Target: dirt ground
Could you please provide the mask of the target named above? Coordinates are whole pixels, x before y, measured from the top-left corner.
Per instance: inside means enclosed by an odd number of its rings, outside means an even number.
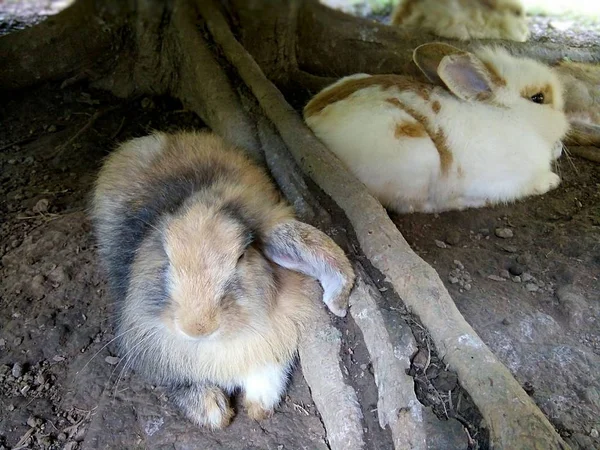
[[[113,343],[112,301],[106,291],[105,276],[98,266],[94,242],[85,210],[91,185],[102,160],[118,142],[156,130],[199,128],[204,125],[173,100],[142,98],[124,102],[82,86],[61,89],[52,83],[7,101],[0,113],[0,420],[0,448],[73,449],[127,448],[212,449],[326,449],[324,429],[299,369],[295,373],[287,397],[272,419],[257,424],[241,412],[228,430],[211,433],[194,428],[169,405],[160,387],[150,386],[127,369],[128,358],[118,359]],[[562,158],[558,166],[564,181],[555,192],[507,206],[433,215],[417,214],[393,217],[412,247],[438,271],[467,320],[512,372],[574,449],[600,449],[600,166],[580,159]],[[425,374],[421,371],[424,355],[422,345],[411,370],[422,400],[433,405],[438,414],[449,401],[460,411],[461,394],[456,380],[435,358]],[[378,426],[373,407],[376,402],[368,358],[351,328],[346,333],[343,362],[354,368],[349,376],[364,405],[366,429],[375,430]],[[368,448],[389,448],[389,435],[375,432]],[[456,443],[464,442],[471,418],[463,419],[467,428],[455,427]],[[486,448],[485,439],[475,436],[480,442],[470,448]],[[444,396],[443,404],[430,397]],[[421,387],[426,377],[430,389]]]

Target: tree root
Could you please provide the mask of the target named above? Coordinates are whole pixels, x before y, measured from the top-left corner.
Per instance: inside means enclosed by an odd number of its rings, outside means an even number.
[[[568,148],[570,154],[575,156],[589,160],[600,164],[600,149],[596,147],[586,146],[573,146]]]
[[[312,134],[276,88],[266,78],[260,68],[233,35],[218,8],[212,2],[198,1],[198,9],[205,20],[212,37],[257,99],[266,115],[275,125],[285,143],[301,168],[343,209],[354,229],[363,252],[378,270],[384,273],[399,295],[428,329],[438,349],[452,368],[457,371],[461,383],[469,392],[488,424],[492,446],[498,448],[532,448],[563,449],[568,448],[547,419],[508,371],[497,359],[460,314],[435,270],[412,251],[383,208],[366,190]]]

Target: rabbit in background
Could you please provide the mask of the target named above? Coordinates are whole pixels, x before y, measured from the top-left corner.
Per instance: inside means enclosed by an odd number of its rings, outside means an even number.
[[[523,6],[520,0],[401,0],[393,11],[391,21],[392,25],[424,29],[438,36],[453,39],[465,40],[478,39],[501,39],[525,42],[529,36],[528,23]]]
[[[560,177],[552,171],[552,163],[562,154],[562,140],[570,127],[563,110],[563,89],[555,72],[547,66],[531,59],[512,56],[503,48],[483,47],[471,54],[446,44],[429,43],[414,50],[414,62],[432,83],[428,84],[403,76],[358,74],[343,78],[320,92],[304,108],[304,120],[317,136],[367,187],[387,208],[399,212],[437,212],[485,206],[545,193],[559,185]]]
[[[319,291],[315,278],[322,285],[324,302],[335,315],[344,316],[354,277],[353,269],[342,250],[326,235],[313,227],[295,220],[290,207],[284,203],[265,172],[251,162],[243,152],[212,133],[155,133],[123,144],[108,158],[99,175],[94,191],[92,215],[101,257],[107,269],[112,293],[118,303],[117,330],[121,352],[132,367],[151,381],[169,387],[170,399],[196,424],[216,429],[227,425],[234,414],[228,396],[238,389],[244,391],[244,402],[252,419],[263,419],[271,414],[283,395],[304,325],[312,319]]]

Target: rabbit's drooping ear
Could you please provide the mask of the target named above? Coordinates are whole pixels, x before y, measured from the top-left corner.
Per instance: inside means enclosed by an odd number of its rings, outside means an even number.
[[[443,58],[450,55],[464,55],[466,52],[448,44],[442,43],[435,42],[419,45],[413,52],[413,60],[416,65],[431,82],[444,87],[445,85],[438,74],[438,67]]]
[[[333,314],[341,317],[345,316],[348,303],[348,297],[354,281],[355,276],[352,268],[345,254],[332,239],[319,230],[307,224],[294,220],[290,220],[278,225],[264,238],[264,252],[265,256],[280,266],[303,273],[317,279],[323,288],[323,300]]]
[[[438,74],[448,89],[458,97],[466,101],[483,100],[490,98],[493,92],[493,88],[492,77],[485,65],[475,56],[469,53],[459,55],[449,55],[443,58],[438,67]]]

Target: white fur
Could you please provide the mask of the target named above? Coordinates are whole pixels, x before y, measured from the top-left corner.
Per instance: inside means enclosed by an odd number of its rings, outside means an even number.
[[[305,118],[308,125],[385,206],[400,212],[424,211],[431,212],[465,208],[510,201],[530,195],[542,194],[557,186],[560,180],[551,170],[552,161],[560,155],[561,141],[569,127],[563,109],[560,83],[550,68],[534,61],[514,57],[501,49],[482,49],[476,53],[481,60],[492,64],[507,84],[494,92],[493,103],[463,101],[441,87],[433,88],[428,101],[414,91],[370,86],[359,90],[343,100],[328,105],[319,113]],[[430,135],[442,130],[453,159],[446,174],[442,173],[440,155],[430,136],[396,138],[394,129],[398,123],[419,123],[415,118],[391,103],[389,99],[395,99],[428,119]],[[550,84],[554,87],[555,106],[536,104],[520,95],[526,86]],[[362,74],[338,80],[330,89],[348,80],[367,76]],[[437,115],[431,107],[436,100],[442,106]]]
[[[520,0],[400,0],[392,16],[392,24],[410,27],[423,28],[441,37],[452,38],[463,40],[478,39],[503,39],[524,42],[529,38],[529,32],[527,19],[523,12],[523,6]]]
[[[250,373],[245,379],[243,383],[245,392],[245,401],[259,404],[265,410],[271,410],[279,403],[280,399],[284,392],[287,380],[287,371],[279,366],[271,364],[264,366],[257,370]]]

